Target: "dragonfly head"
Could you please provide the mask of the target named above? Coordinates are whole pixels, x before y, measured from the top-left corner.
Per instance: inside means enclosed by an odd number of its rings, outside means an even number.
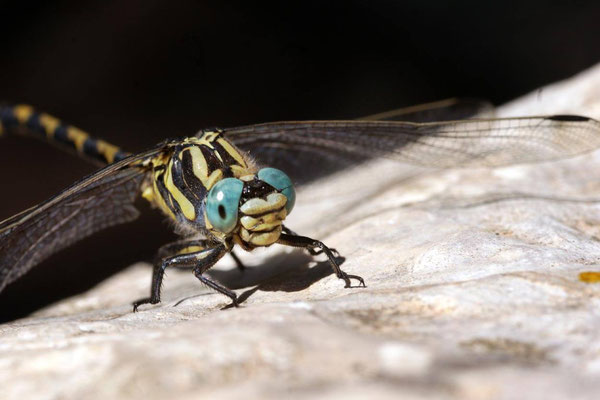
[[[215,236],[223,238],[233,236],[235,241],[246,249],[262,246],[268,246],[276,242],[281,234],[283,221],[293,208],[295,201],[295,190],[289,177],[281,171],[274,168],[264,168],[259,170],[257,174],[238,178],[225,178],[215,184],[209,192],[206,199],[205,216],[206,226]]]

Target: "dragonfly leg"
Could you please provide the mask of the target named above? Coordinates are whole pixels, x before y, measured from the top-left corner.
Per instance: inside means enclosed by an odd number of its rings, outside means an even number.
[[[232,302],[230,306],[238,307],[237,294],[224,286],[214,281],[203,275],[203,266],[199,266],[194,269],[194,273],[197,278],[204,284],[214,290],[220,293],[229,297]]]
[[[133,303],[133,311],[136,312],[139,306],[145,304],[156,304],[160,302],[160,294],[164,273],[167,267],[193,267],[195,275],[198,277],[197,271],[204,272],[213,266],[227,251],[226,247],[222,243],[216,246],[203,248],[197,251],[162,258],[161,261],[156,263],[153,272],[150,297],[141,299]],[[178,248],[182,251],[194,248],[201,242],[205,244],[205,241],[190,241],[186,246],[186,242],[178,242],[164,246],[159,250],[159,254],[165,254],[169,249],[172,250]],[[214,282],[206,283],[204,279],[199,279],[208,286],[218,291],[231,297],[228,293],[224,293],[219,285]],[[228,289],[223,289],[231,293]],[[219,286],[219,289],[214,287]]]
[[[220,245],[214,248],[214,253],[207,253],[203,258],[196,266],[193,271],[195,276],[204,284],[214,290],[230,298],[233,306],[238,307],[237,297],[236,293],[203,275],[210,268],[228,251],[224,245]]]
[[[235,262],[238,269],[238,270],[243,271],[247,268],[246,267],[240,259],[234,252],[233,249],[230,253],[230,255],[233,259]]]
[[[163,246],[158,250],[155,260],[155,264],[161,263],[163,259],[179,255],[197,252],[205,249],[210,246],[206,240],[187,240],[183,239],[185,240],[181,240],[169,243]]]
[[[282,232],[286,234],[294,236],[298,236],[298,234],[293,231],[285,226],[284,224],[282,227]]]
[[[282,228],[282,232],[291,236],[299,236],[299,235],[284,225]],[[311,247],[312,248],[307,248],[307,251],[313,256],[322,254],[324,251],[323,249],[315,250],[315,249]],[[338,251],[334,248],[329,248],[329,250],[336,256],[334,257],[339,257],[340,255]]]
[[[318,254],[325,253],[334,272],[339,279],[343,279],[345,282],[345,287],[351,287],[351,279],[355,279],[364,287],[366,286],[363,278],[357,275],[350,275],[341,270],[341,269],[335,258],[333,251],[320,241],[306,237],[297,235],[291,235],[286,233],[282,233],[277,243],[288,246],[303,248],[307,249],[312,254]]]

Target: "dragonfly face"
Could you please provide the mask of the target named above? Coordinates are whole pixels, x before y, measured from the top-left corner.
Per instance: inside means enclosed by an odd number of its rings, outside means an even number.
[[[260,246],[269,246],[278,240],[282,231],[282,224],[287,215],[291,212],[295,201],[295,190],[289,177],[282,171],[272,168],[262,168],[257,174],[244,176],[239,179],[235,178],[225,178],[214,185],[209,191],[206,199],[205,216],[206,227],[216,237],[225,237],[232,235],[234,242],[247,250]]]

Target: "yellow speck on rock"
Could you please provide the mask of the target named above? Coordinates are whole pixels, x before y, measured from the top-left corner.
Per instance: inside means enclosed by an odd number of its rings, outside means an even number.
[[[581,272],[579,275],[579,280],[586,283],[600,283],[600,272],[587,271],[585,272]]]

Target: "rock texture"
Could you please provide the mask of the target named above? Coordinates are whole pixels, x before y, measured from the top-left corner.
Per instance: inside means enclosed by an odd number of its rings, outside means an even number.
[[[163,303],[132,314],[130,302],[147,294],[151,272],[148,264],[135,265],[85,294],[53,305],[28,318],[0,326],[0,399],[183,399],[318,398],[547,399],[593,399],[600,394],[600,284],[581,282],[579,273],[600,271],[600,152],[562,161],[495,169],[427,170],[381,160],[303,188],[289,223],[296,231],[320,238],[345,256],[344,271],[365,277],[368,288],[344,289],[322,258],[277,248],[241,255],[250,268],[240,274],[226,258],[211,275],[234,289],[244,301],[239,309],[223,309],[227,298],[205,290],[188,271],[170,271],[164,286]],[[600,118],[600,65],[567,81],[548,87],[505,106],[498,111],[501,116],[572,112]]]

